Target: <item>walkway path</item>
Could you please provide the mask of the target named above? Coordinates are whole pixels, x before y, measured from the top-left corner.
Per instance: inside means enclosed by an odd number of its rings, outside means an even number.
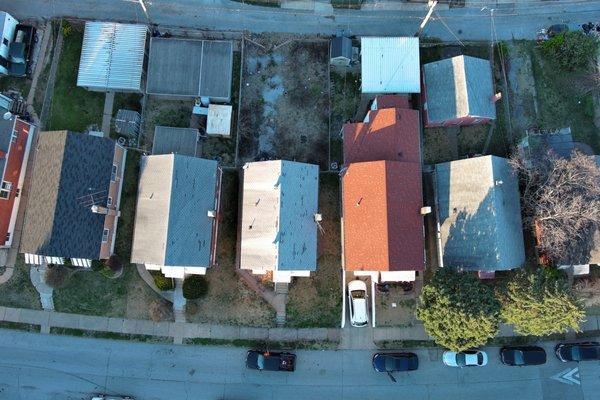
[[[45,310],[54,311],[53,292],[53,288],[45,282],[45,276],[47,268],[45,263],[38,266],[30,266],[30,278],[32,283],[39,294],[42,307]]]
[[[105,100],[103,112],[102,125],[101,129],[105,137],[109,137],[111,125],[114,102],[115,96],[115,92],[110,91],[105,94]]]
[[[335,342],[342,341],[342,330],[335,328],[265,328],[210,324],[200,324],[177,322],[155,322],[148,320],[140,320],[72,314],[47,311],[5,307],[0,307],[0,321],[40,325],[48,333],[52,327],[124,334],[134,334],[173,338],[188,339],[199,338],[221,340],[253,340],[277,342],[313,341],[320,342],[328,341]],[[421,324],[408,328],[372,328],[372,334],[375,345],[384,341],[430,340]],[[600,322],[598,316],[589,316],[587,322],[582,325],[582,331],[591,332],[600,332]],[[367,343],[346,344],[346,348],[359,349],[369,349],[375,347],[371,341]],[[511,337],[516,336],[510,327],[501,325],[499,337]]]

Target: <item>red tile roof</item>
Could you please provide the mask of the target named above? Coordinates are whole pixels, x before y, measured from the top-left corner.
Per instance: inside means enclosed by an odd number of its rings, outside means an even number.
[[[418,111],[407,109],[389,108],[369,111],[369,123],[359,123],[345,124],[343,128],[344,142],[344,161],[345,165],[356,162],[383,160],[391,160],[420,163],[420,124]]]
[[[343,221],[344,261],[345,269],[349,271],[420,271],[424,269],[423,216],[419,213],[422,206],[422,183],[420,163],[389,161],[375,161],[350,164],[342,177],[343,193]]]
[[[410,102],[408,96],[400,95],[381,95],[376,97],[376,101],[377,109],[396,108],[411,109]]]
[[[24,159],[27,157],[27,145],[31,131],[31,126],[25,122],[17,119],[15,125],[15,133],[17,136],[16,141],[11,143],[8,152],[4,175],[2,180],[12,182],[12,188],[8,199],[0,199],[0,245],[6,245],[6,238],[7,234],[11,229],[11,219],[16,218],[15,198],[19,182],[21,175],[25,173],[22,169]]]

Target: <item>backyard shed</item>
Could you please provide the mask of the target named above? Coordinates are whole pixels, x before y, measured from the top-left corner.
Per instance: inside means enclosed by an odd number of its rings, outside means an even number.
[[[168,154],[177,154],[195,157],[196,155],[196,150],[199,137],[199,133],[197,129],[160,126],[155,126],[152,153],[153,155]]]
[[[153,37],[150,41],[150,50],[148,71],[147,94],[168,96],[174,98],[187,98],[204,97],[214,102],[230,102],[231,91],[233,56],[233,41],[196,40]]]
[[[424,104],[424,114],[427,126],[454,125],[469,125],[488,122],[496,118],[495,97],[491,66],[489,60],[462,55],[426,64],[423,68]]]
[[[352,42],[350,38],[346,37],[336,37],[331,40],[330,45],[330,61],[331,65],[346,67],[349,66],[352,60]]]
[[[161,270],[166,277],[184,278],[185,274],[205,274],[207,268],[214,264],[216,249],[220,183],[221,173],[216,161],[173,154],[145,156],[141,160],[137,207],[135,217],[135,224],[131,258],[134,263],[144,264],[148,270]]]
[[[110,22],[96,22],[88,21],[85,25],[85,31],[83,41],[77,81],[77,86],[83,87],[89,90],[103,91],[142,92],[141,87],[144,63],[147,29],[146,25],[125,24]]]
[[[113,121],[115,126],[115,131],[119,134],[131,137],[137,137],[140,129],[141,123],[141,116],[137,111],[124,109],[119,109]]]
[[[232,106],[228,105],[209,104],[208,111],[206,133],[211,136],[221,136],[229,138],[231,134],[231,128]]]
[[[449,267],[457,267],[485,273],[513,269],[523,266],[525,259],[519,192],[517,178],[506,159],[494,156],[483,156],[439,164],[435,165],[436,200],[440,230],[440,250],[443,256],[443,265]]]
[[[421,88],[420,77],[419,39],[415,37],[361,37],[361,61],[362,93],[384,94],[389,93],[420,93]]]
[[[293,276],[309,276],[311,271],[315,271],[317,266],[317,228],[320,217],[318,213],[318,183],[319,167],[315,165],[290,161],[274,160],[248,163],[243,166],[241,209],[241,220],[239,225],[240,237],[239,267],[263,275],[271,272],[275,282],[290,282]]]

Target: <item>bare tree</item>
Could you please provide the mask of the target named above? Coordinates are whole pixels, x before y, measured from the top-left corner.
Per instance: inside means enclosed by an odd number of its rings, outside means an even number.
[[[532,227],[537,224],[540,248],[553,262],[581,263],[589,254],[594,233],[600,226],[600,170],[594,158],[574,151],[570,159],[562,158],[551,151],[545,150],[529,156],[525,159],[517,155],[511,159],[511,164],[519,173],[523,182],[523,195],[522,204],[525,224]]]

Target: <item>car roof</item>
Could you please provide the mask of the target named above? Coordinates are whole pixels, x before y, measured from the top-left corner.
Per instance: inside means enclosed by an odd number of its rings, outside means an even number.
[[[353,306],[354,316],[354,321],[359,322],[366,322],[367,320],[367,304],[366,299],[362,298],[363,299],[353,299],[354,307]]]

